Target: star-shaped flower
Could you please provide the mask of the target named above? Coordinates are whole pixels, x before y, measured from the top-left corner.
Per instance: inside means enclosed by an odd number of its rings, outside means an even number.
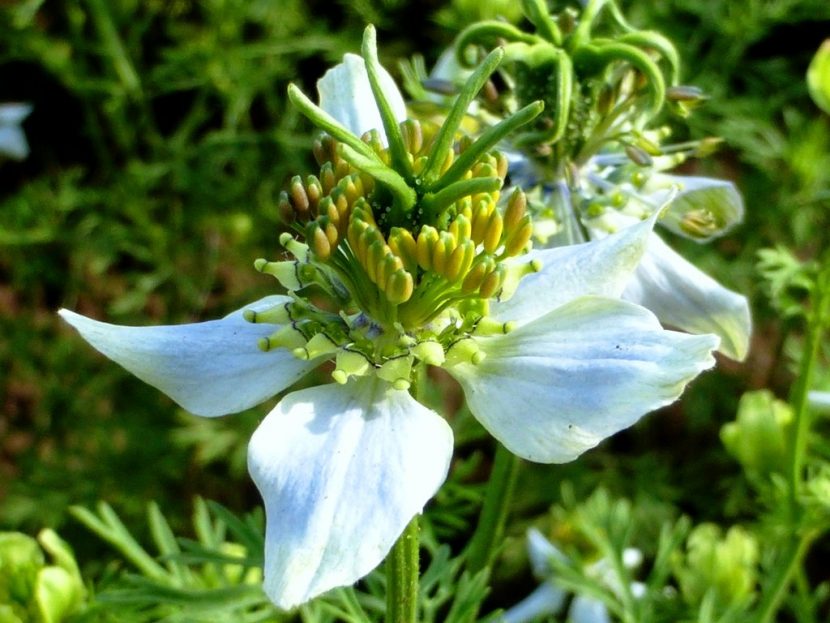
[[[264,499],[266,511],[265,591],[278,607],[289,609],[335,587],[352,584],[380,563],[411,518],[421,511],[446,478],[453,449],[453,433],[445,420],[406,392],[410,365],[441,365],[460,383],[474,416],[509,450],[532,461],[568,462],[650,411],[675,400],[690,380],[712,365],[718,338],[665,331],[650,311],[619,299],[646,248],[654,218],[591,243],[522,254],[517,250],[489,282],[474,271],[495,256],[486,249],[511,247],[507,224],[478,244],[474,227],[464,235],[464,219],[457,219],[434,239],[440,242],[422,262],[403,252],[373,264],[369,259],[406,240],[400,231],[361,248],[365,237],[320,234],[326,221],[309,221],[309,248],[288,237],[298,262],[273,264],[274,274],[299,287],[309,273],[342,300],[344,285],[354,277],[357,299],[378,306],[333,314],[311,309],[297,293],[267,297],[219,320],[175,326],[127,327],[103,323],[63,309],[59,314],[95,348],[196,415],[211,417],[244,410],[282,391],[325,360],[336,360],[335,383],[291,392],[265,417],[249,444],[249,470]],[[350,57],[320,82],[321,108],[357,135],[381,118],[391,151],[397,141],[373,97],[365,64]],[[467,266],[469,279],[454,276],[455,255],[440,250],[456,240],[451,227],[483,261]],[[333,258],[347,279],[338,285],[320,276],[333,265],[322,260],[339,249],[345,253]],[[388,109],[400,109],[404,103],[390,78],[382,78]],[[473,302],[484,316],[472,323],[452,297]],[[367,208],[352,208],[352,226],[367,232]],[[320,323],[338,331],[301,332]],[[374,161],[357,153],[355,160],[371,169]],[[313,313],[314,323],[302,325],[301,313]],[[427,306],[436,297],[448,308]],[[397,179],[381,171],[380,182]]]

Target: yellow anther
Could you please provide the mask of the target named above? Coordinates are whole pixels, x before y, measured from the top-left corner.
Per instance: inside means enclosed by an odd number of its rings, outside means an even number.
[[[303,334],[292,324],[283,327],[268,337],[262,338],[258,341],[258,345],[259,349],[266,352],[275,348],[286,348],[292,350],[305,346],[307,340]]]
[[[526,214],[505,240],[504,256],[511,257],[518,255],[524,251],[533,234],[533,225],[529,214]]]
[[[425,270],[430,270],[432,266],[433,249],[439,238],[438,230],[431,226],[426,225],[421,228],[416,244],[417,256],[418,264]]]
[[[440,342],[429,340],[418,343],[411,350],[412,354],[421,361],[429,365],[439,366],[443,364],[446,358],[444,350]]]
[[[448,232],[443,231],[439,233],[439,237],[434,246],[432,256],[432,270],[437,273],[445,276],[450,255],[457,245],[455,236]]]
[[[496,210],[493,210],[488,221],[487,226],[482,243],[486,252],[493,253],[499,246],[503,231],[503,220],[500,213]]]
[[[472,213],[473,211],[471,236],[472,240],[478,244],[482,242],[486,234],[491,214],[494,212],[494,204],[487,200],[483,200],[473,204]]]
[[[254,266],[257,271],[271,275],[276,278],[283,287],[290,291],[300,289],[303,285],[300,278],[299,271],[299,262],[295,261],[290,261],[270,262],[261,258],[255,261]]]
[[[447,171],[454,161],[455,159],[455,155],[454,151],[451,146],[447,151],[443,162],[440,168],[440,175]]]
[[[338,181],[344,177],[350,174],[351,170],[350,165],[345,160],[341,159],[336,162],[334,170],[335,180]]]
[[[305,189],[311,208],[312,212],[316,211],[319,202],[323,195],[322,185],[317,177],[313,175],[308,175],[306,179]]]
[[[289,187],[289,193],[293,204],[297,212],[301,215],[307,214],[310,208],[309,199],[306,193],[301,177],[298,175],[292,178]]]
[[[382,379],[392,383],[395,389],[404,390],[408,389],[410,385],[411,371],[413,360],[412,356],[401,356],[385,361],[377,371],[377,376]]]
[[[521,189],[517,187],[509,198],[503,217],[505,231],[510,232],[514,230],[525,215],[527,204],[527,199],[525,194]]]
[[[387,253],[382,260],[381,260],[377,269],[377,284],[379,289],[385,290],[388,278],[397,271],[403,269],[403,264],[400,258],[393,254],[387,246]]]
[[[462,294],[471,294],[478,291],[484,279],[494,270],[496,265],[495,260],[491,257],[487,256],[481,257],[468,271],[462,283]]]
[[[405,270],[401,269],[389,276],[386,283],[385,294],[388,301],[393,304],[399,304],[408,301],[412,296],[414,289],[414,281],[412,275]]]
[[[447,350],[446,355],[445,367],[451,367],[461,364],[470,364],[477,365],[485,359],[486,355],[480,348],[478,344],[474,338],[465,338],[456,342]]]
[[[311,248],[316,256],[323,261],[327,260],[331,256],[332,246],[328,237],[325,231],[316,220],[308,224],[306,236]]]
[[[366,260],[364,267],[370,279],[373,283],[378,283],[378,269],[385,255],[388,248],[384,243],[381,238],[378,237],[368,246]]]
[[[342,349],[337,352],[335,363],[335,369],[332,373],[333,379],[340,384],[345,384],[350,376],[364,376],[370,371],[371,365],[365,356],[361,353]]]
[[[497,171],[495,167],[492,163],[486,162],[480,162],[472,167],[472,171],[473,177],[497,177]]]
[[[468,272],[475,256],[475,245],[471,240],[467,239],[458,245],[452,252],[445,268],[444,275],[448,281],[455,282]]]
[[[421,151],[423,144],[423,135],[420,123],[415,120],[407,119],[400,123],[400,128],[407,151],[411,154],[416,154]]]
[[[509,166],[509,162],[506,156],[500,152],[495,153],[497,175],[500,179],[504,179],[507,175]]]
[[[280,191],[277,207],[278,212],[281,222],[288,224],[292,224],[296,219],[296,213],[294,208],[289,199],[287,191]]]
[[[495,295],[501,287],[505,272],[503,264],[498,264],[495,269],[484,278],[479,289],[479,296],[483,298],[489,298]]]
[[[410,231],[404,228],[396,227],[392,227],[389,237],[388,244],[393,253],[401,258],[404,267],[407,271],[415,273],[417,265],[417,243]]]
[[[337,182],[333,166],[330,162],[326,162],[321,166],[320,177],[320,182],[324,195],[328,195],[333,189]]]
[[[428,161],[428,156],[420,156],[416,158],[412,162],[413,171],[415,175],[420,175],[423,171]]]
[[[469,217],[462,213],[460,213],[455,218],[450,225],[448,229],[455,237],[459,241],[467,240],[471,238],[472,229],[472,225]]]

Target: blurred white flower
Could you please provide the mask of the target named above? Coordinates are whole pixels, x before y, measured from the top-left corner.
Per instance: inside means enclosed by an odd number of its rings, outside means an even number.
[[[32,105],[21,103],[0,104],[0,155],[17,160],[24,160],[29,155],[29,147],[21,125],[22,121],[32,112]]]

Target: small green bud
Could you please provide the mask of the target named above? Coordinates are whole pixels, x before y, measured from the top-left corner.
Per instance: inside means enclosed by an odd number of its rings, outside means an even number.
[[[711,595],[720,610],[749,601],[755,594],[758,572],[759,550],[757,541],[752,535],[738,526],[731,527],[723,537],[720,527],[713,524],[702,524],[695,527],[688,538],[685,559],[676,559],[674,573],[678,580],[683,598],[690,604],[699,604],[705,595]]]
[[[727,450],[742,466],[749,473],[756,476],[767,476],[774,473],[784,474],[786,470],[788,453],[786,441],[789,436],[793,418],[792,408],[786,403],[776,399],[769,390],[760,390],[746,393],[740,399],[735,422],[727,423],[721,428],[720,437]]]

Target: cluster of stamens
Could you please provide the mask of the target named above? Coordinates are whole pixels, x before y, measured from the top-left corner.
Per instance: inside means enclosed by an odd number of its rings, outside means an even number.
[[[357,170],[340,156],[336,139],[325,136],[315,143],[314,153],[321,167],[319,176],[294,177],[279,199],[279,211],[284,221],[302,235],[316,260],[345,272],[345,285],[363,280],[348,263],[359,264],[363,276],[374,285],[383,303],[398,307],[395,319],[407,327],[423,324],[440,311],[441,303],[468,297],[487,299],[497,294],[506,274],[501,260],[522,253],[533,232],[524,194],[517,190],[508,198],[504,212],[497,207],[500,197],[499,190],[462,196],[428,216],[429,198],[424,198],[407,219],[406,226],[392,225],[382,192],[372,177]],[[413,171],[417,176],[427,163],[434,131],[413,120],[405,120],[400,126]],[[503,179],[507,171],[507,160],[498,152],[483,154],[460,179]],[[439,173],[447,172],[470,141],[459,141],[440,164]],[[363,139],[385,163],[390,159],[375,131],[365,134]],[[360,294],[360,288],[354,287],[358,306],[364,309],[373,307],[373,294]],[[264,264],[263,269],[277,269],[273,264]],[[427,299],[439,305],[425,305]]]
[[[411,211],[395,225],[385,188],[373,177],[357,169],[342,156],[339,142],[325,134],[313,147],[320,168],[319,175],[295,176],[280,196],[278,208],[284,223],[296,233],[284,233],[280,240],[294,259],[270,262],[258,259],[256,269],[275,276],[290,293],[316,286],[330,297],[320,308],[295,293],[293,301],[262,313],[247,312],[248,321],[281,324],[281,328],[260,343],[261,349],[286,348],[302,359],[335,355],[334,379],[344,384],[350,376],[374,373],[403,390],[407,385],[414,360],[438,365],[446,360],[448,350],[456,345],[453,356],[476,362],[482,356],[473,343],[456,346],[473,332],[503,332],[509,328],[487,318],[487,300],[499,294],[508,276],[516,278],[538,267],[528,264],[509,271],[503,261],[527,250],[533,229],[524,193],[517,189],[501,202],[499,189],[455,197],[442,201],[439,192],[419,194]],[[412,169],[416,176],[426,167],[435,131],[409,119],[400,124]],[[458,180],[497,180],[499,188],[507,171],[507,160],[496,151],[480,155]],[[467,140],[457,141],[439,166],[438,175],[448,172],[471,142]],[[362,137],[384,163],[389,161],[389,153],[373,130]]]

